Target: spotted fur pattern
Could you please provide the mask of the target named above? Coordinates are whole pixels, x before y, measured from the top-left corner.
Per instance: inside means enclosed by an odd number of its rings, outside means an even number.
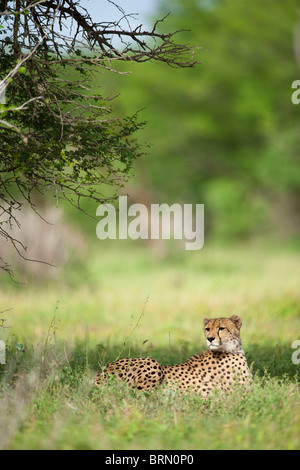
[[[168,388],[199,393],[203,396],[208,396],[214,389],[229,390],[237,383],[246,386],[250,383],[251,377],[245,355],[241,346],[240,333],[242,322],[241,318],[236,315],[229,318],[204,319],[204,331],[208,350],[192,357],[185,362],[177,365],[162,366],[153,358],[143,358],[121,359],[106,366],[105,370],[98,373],[95,378],[95,385],[99,387],[111,375],[117,376],[119,380],[124,380],[130,386],[139,390],[149,390],[161,385]]]

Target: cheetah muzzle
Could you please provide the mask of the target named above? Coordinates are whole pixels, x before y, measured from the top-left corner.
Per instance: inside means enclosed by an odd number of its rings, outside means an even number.
[[[121,380],[126,381],[128,385],[139,390],[148,390],[161,385],[169,388],[178,389],[185,392],[190,391],[206,396],[216,389],[229,390],[237,383],[246,386],[250,383],[251,377],[244,351],[241,345],[240,332],[242,321],[240,316],[235,315],[228,318],[204,319],[204,332],[208,350],[193,356],[184,363],[166,366],[162,366],[154,358],[143,358],[121,359],[113,363],[109,363],[104,370],[95,375],[95,385],[100,387],[110,374],[116,376]]]

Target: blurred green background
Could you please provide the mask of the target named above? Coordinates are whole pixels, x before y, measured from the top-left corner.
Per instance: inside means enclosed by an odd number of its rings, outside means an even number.
[[[196,69],[176,70],[158,64],[126,64],[126,69],[131,71],[131,75],[110,77],[110,86],[121,91],[119,106],[124,113],[131,113],[142,108],[141,119],[147,119],[148,123],[140,139],[152,144],[148,157],[139,162],[136,168],[136,185],[141,187],[159,201],[168,202],[180,201],[205,204],[206,226],[206,240],[211,237],[223,242],[264,236],[285,241],[298,238],[300,218],[300,158],[299,107],[291,102],[292,83],[300,75],[295,52],[295,30],[298,22],[297,1],[249,0],[186,0],[161,0],[154,18],[159,18],[169,11],[173,13],[165,22],[164,29],[189,30],[179,35],[180,40],[196,46],[196,58],[202,62]]]
[[[182,30],[176,40],[195,46],[195,59],[201,63],[194,68],[174,69],[162,63],[121,63],[118,67],[123,74],[108,72],[101,75],[95,86],[100,87],[103,95],[112,96],[119,95],[113,102],[115,116],[133,115],[139,110],[139,119],[148,123],[136,136],[147,153],[136,162],[133,176],[122,192],[131,196],[128,204],[138,202],[148,206],[152,203],[189,203],[205,205],[205,250],[209,250],[210,244],[232,245],[251,242],[298,249],[300,245],[300,144],[299,121],[300,106],[292,103],[292,84],[299,76],[300,61],[299,56],[300,19],[297,0],[169,0],[159,0],[141,5],[141,18],[129,17],[132,29],[142,22],[150,30],[155,21],[172,12],[158,27],[166,31]],[[28,214],[23,215],[22,230],[25,242],[34,259],[44,259],[58,266],[79,258],[84,245],[101,251],[109,246],[113,249],[118,242],[105,243],[96,238],[96,220],[60,202],[60,212],[55,210],[56,201],[51,200],[40,209],[45,219],[58,224],[56,233],[41,221]],[[150,250],[157,258],[185,256],[183,247],[177,243],[129,241],[129,246],[138,245]],[[35,279],[47,277],[50,270],[46,265],[27,264],[13,252],[8,260],[14,266],[19,264],[24,272],[34,273]],[[123,14],[107,1],[110,11],[92,1],[85,4],[97,20],[115,13],[119,18]],[[138,10],[138,2],[120,0],[119,4],[129,13]],[[86,201],[82,207],[93,217],[96,213],[96,203]],[[0,254],[7,255],[7,247],[3,244]],[[121,248],[127,245],[121,241]]]
[[[195,59],[201,63],[194,68],[174,69],[163,63],[121,63],[118,67],[121,74],[110,72],[102,74],[94,86],[100,87],[103,95],[118,96],[113,102],[115,116],[133,115],[139,110],[139,120],[148,122],[137,136],[146,154],[136,162],[133,176],[122,192],[130,195],[129,204],[139,202],[148,206],[152,203],[182,203],[205,204],[205,251],[216,245],[232,245],[253,243],[298,250],[300,245],[300,144],[299,121],[300,106],[292,103],[292,83],[298,78],[300,65],[299,52],[300,22],[297,0],[160,0],[141,5],[142,18],[129,17],[131,27],[135,28],[141,21],[150,29],[156,20],[170,14],[158,27],[166,31],[180,31],[177,41],[195,46]],[[104,242],[96,238],[96,220],[60,201],[58,210],[55,201],[42,202],[40,210],[45,219],[57,225],[51,228],[33,214],[23,214],[21,231],[16,227],[16,239],[22,234],[24,244],[28,246],[28,257],[45,260],[59,267],[69,264],[73,267],[79,261],[79,273],[88,266],[91,252],[117,248],[118,241]],[[15,268],[19,266],[25,277],[33,275],[36,281],[49,277],[59,277],[60,269],[54,270],[42,264],[27,263],[3,243],[0,248],[0,253]],[[158,258],[180,258],[189,256],[178,243],[128,240],[128,246],[144,247]],[[85,3],[97,20],[112,14],[123,15],[118,9],[108,10],[93,1]],[[119,4],[129,13],[138,10],[138,2],[120,0]],[[94,202],[86,201],[83,205],[83,210],[95,217],[97,207]],[[120,241],[120,248],[127,250],[126,241]]]

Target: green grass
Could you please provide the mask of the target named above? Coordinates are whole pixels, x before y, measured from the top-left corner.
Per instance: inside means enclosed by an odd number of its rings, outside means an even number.
[[[58,280],[44,285],[15,286],[4,283],[0,291],[2,309],[12,307],[11,311],[2,314],[11,328],[0,332],[0,337],[7,342],[7,364],[0,366],[0,448],[10,449],[300,449],[300,401],[299,396],[300,366],[292,363],[292,342],[300,337],[300,308],[299,303],[300,259],[299,252],[271,250],[256,246],[233,248],[206,247],[199,253],[185,253],[162,260],[155,259],[138,245],[117,244],[91,247],[92,255],[85,268],[83,276],[67,267]],[[119,357],[149,355],[166,364],[177,363],[205,349],[201,320],[206,316],[225,316],[239,313],[243,317],[242,343],[254,376],[253,386],[247,391],[235,390],[229,395],[216,394],[206,401],[195,395],[184,396],[161,389],[150,392],[138,392],[112,380],[100,390],[93,386],[93,374],[107,362]]]

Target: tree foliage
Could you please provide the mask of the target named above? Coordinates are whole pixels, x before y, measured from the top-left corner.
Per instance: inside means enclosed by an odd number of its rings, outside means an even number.
[[[133,29],[130,25],[130,16],[112,2],[120,13],[120,20],[115,22],[95,22],[80,1],[66,0],[35,1],[31,0],[2,0],[0,4],[0,76],[2,87],[2,96],[7,95],[0,106],[0,206],[2,213],[0,225],[0,234],[10,241],[20,253],[25,247],[9,235],[8,224],[18,223],[16,212],[11,209],[21,209],[24,199],[35,209],[32,194],[50,192],[58,199],[62,198],[81,209],[81,198],[92,198],[100,204],[116,196],[116,192],[128,176],[134,161],[141,155],[142,150],[135,137],[135,133],[144,123],[139,122],[136,113],[128,117],[111,116],[113,96],[106,96],[100,86],[102,73],[117,73],[117,63],[122,62],[138,63],[151,61],[162,62],[174,67],[193,67],[195,63],[192,48],[176,42],[177,32],[158,32],[158,26],[165,18],[156,22],[150,31],[146,31],[139,26]],[[109,196],[102,191],[106,185],[111,190]],[[3,259],[2,268],[8,269]]]

